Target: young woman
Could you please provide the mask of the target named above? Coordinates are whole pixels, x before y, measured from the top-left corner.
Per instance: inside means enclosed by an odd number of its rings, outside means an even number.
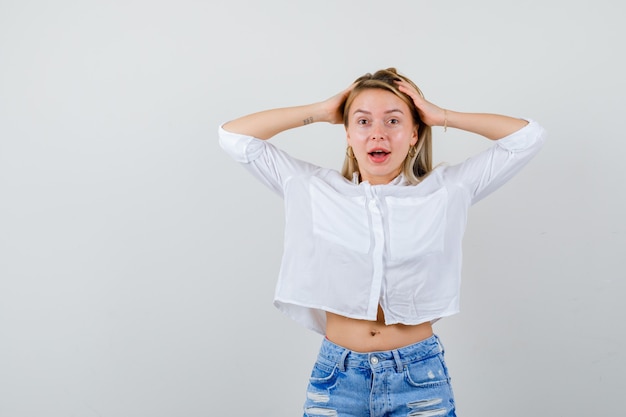
[[[226,123],[219,128],[220,143],[227,153],[285,199],[285,249],[273,303],[296,321],[325,336],[310,378],[304,410],[304,416],[455,416],[455,406],[441,343],[433,331],[432,322],[459,311],[461,249],[468,208],[506,182],[538,152],[544,140],[544,130],[534,121],[493,114],[456,112],[439,107],[425,100],[419,88],[409,79],[391,68],[362,76],[343,92],[323,102],[259,112]],[[347,142],[346,159],[341,173],[292,158],[266,141],[277,133],[314,122],[344,123]],[[431,126],[462,129],[496,141],[492,147],[457,165],[432,167]]]

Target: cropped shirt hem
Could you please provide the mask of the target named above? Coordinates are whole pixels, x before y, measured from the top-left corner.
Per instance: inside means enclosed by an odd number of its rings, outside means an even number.
[[[323,335],[326,333],[326,312],[335,314],[352,319],[371,321],[376,321],[367,315],[347,313],[343,311],[323,306],[300,302],[292,301],[288,301],[284,299],[274,298],[273,305],[282,313],[304,327],[317,333]],[[402,319],[388,320],[385,316],[385,325],[390,325],[401,324],[409,326],[422,324],[427,322],[434,323],[443,318],[457,314],[461,311],[457,306],[440,312],[435,315],[428,315],[411,319]]]

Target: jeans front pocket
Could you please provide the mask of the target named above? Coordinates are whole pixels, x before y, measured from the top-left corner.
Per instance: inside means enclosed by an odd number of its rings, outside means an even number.
[[[331,396],[331,392],[335,387],[337,383],[337,378],[339,371],[336,365],[332,366],[319,361],[314,364],[309,381],[309,385],[307,389],[307,396],[304,408],[305,412],[304,416],[336,416],[338,412],[332,407]]]
[[[410,363],[406,365],[404,370],[405,378],[408,384],[415,387],[434,387],[449,384],[449,376],[441,353],[422,360]]]
[[[333,388],[337,381],[337,376],[339,371],[336,365],[330,365],[323,362],[318,361],[314,364],[309,381],[310,385],[311,385],[318,389],[327,390]]]

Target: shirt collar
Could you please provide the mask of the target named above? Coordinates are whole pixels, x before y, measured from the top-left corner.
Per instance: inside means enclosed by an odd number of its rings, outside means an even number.
[[[390,182],[386,185],[407,185],[408,183],[405,178],[405,176],[401,173]],[[353,175],[352,180],[353,184],[357,185],[360,184],[359,177],[360,177],[359,172],[354,172]]]

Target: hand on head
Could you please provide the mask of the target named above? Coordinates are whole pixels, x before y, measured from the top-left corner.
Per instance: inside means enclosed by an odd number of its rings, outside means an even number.
[[[444,124],[445,114],[445,110],[429,102],[409,83],[403,80],[395,80],[396,83],[400,91],[408,95],[413,101],[418,110],[418,112],[422,121],[429,126],[441,126]]]
[[[328,115],[326,121],[333,124],[343,124],[343,113],[345,102],[351,91],[355,85],[354,83],[339,93],[322,102],[325,108]]]

